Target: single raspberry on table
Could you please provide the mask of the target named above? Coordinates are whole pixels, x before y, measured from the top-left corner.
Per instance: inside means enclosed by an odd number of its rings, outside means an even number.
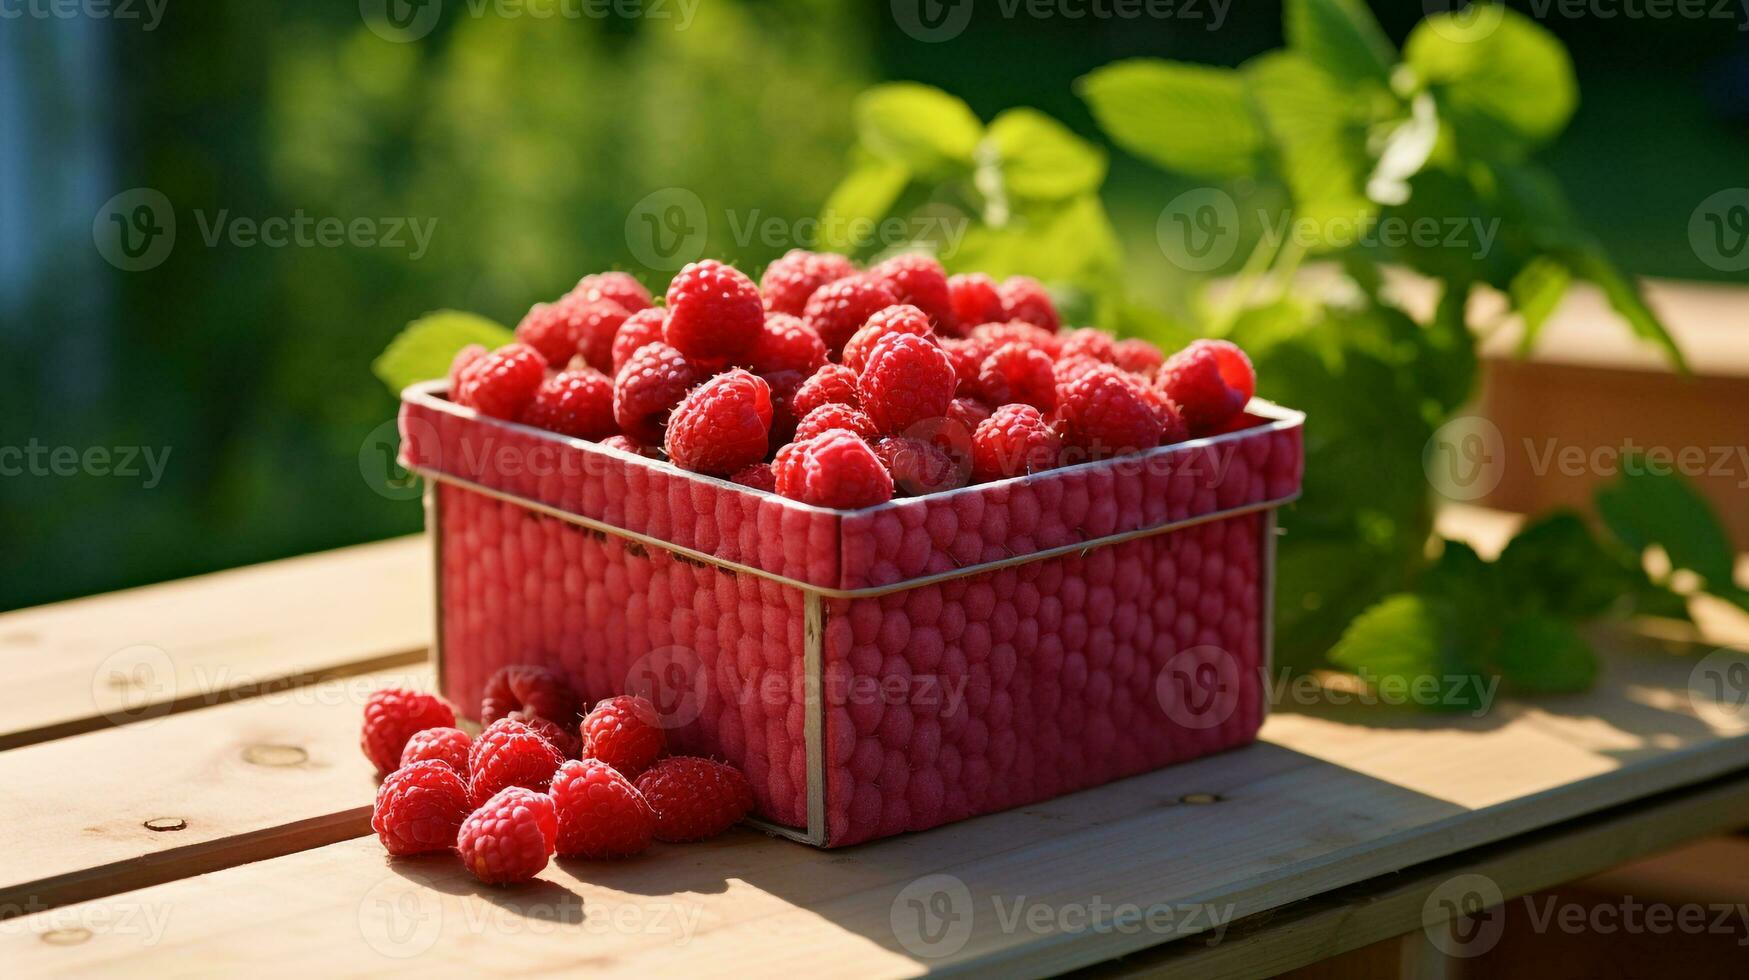
[[[519,420],[524,424],[585,440],[599,440],[617,432],[618,426],[612,411],[613,383],[602,373],[592,368],[564,370],[543,380]]]
[[[1007,320],[1006,308],[993,278],[981,273],[953,275],[947,281],[958,330],[963,333],[980,324]]]
[[[766,310],[800,316],[805,309],[809,297],[824,284],[856,274],[856,267],[847,257],[834,253],[821,253],[795,248],[770,264],[761,277],[761,290]]]
[[[1056,380],[1052,359],[1041,350],[1021,342],[1009,342],[997,348],[984,359],[979,372],[978,390],[987,403],[998,406],[1023,402],[1047,413],[1057,405]]]
[[[665,343],[656,343],[639,348],[616,374],[614,396],[614,415],[624,434],[642,445],[655,446],[662,444],[664,430],[671,412],[697,380],[696,372],[682,352]]]
[[[793,412],[800,420],[824,404],[840,404],[859,408],[861,403],[857,391],[857,373],[853,370],[841,364],[829,364],[822,367],[800,385],[790,403]]]
[[[1062,450],[1061,437],[1038,409],[1028,404],[1009,404],[999,408],[978,427],[973,437],[973,473],[979,483],[1048,470],[1059,466]]]
[[[1019,320],[1033,323],[1053,333],[1060,328],[1060,318],[1048,293],[1037,280],[1024,276],[1010,276],[997,289],[1003,302],[1006,317],[1011,320]]]
[[[608,271],[584,276],[568,295],[584,302],[606,300],[614,302],[632,313],[651,307],[652,299],[650,292],[632,274],[621,271]]]
[[[661,760],[637,778],[635,785],[656,813],[655,838],[670,843],[703,840],[723,833],[744,817],[752,809],[753,799],[751,788],[743,774],[732,766],[706,758],[678,756]]]
[[[817,408],[799,423],[792,441],[805,441],[830,429],[847,429],[872,442],[879,434],[873,423],[865,413],[842,404],[830,403]]]
[[[769,388],[761,377],[739,368],[717,375],[691,391],[674,410],[667,426],[665,448],[671,462],[685,470],[725,476],[764,458],[768,452],[773,411]]]
[[[434,727],[419,731],[409,738],[402,752],[399,763],[401,768],[423,761],[438,761],[448,765],[465,779],[468,772],[468,757],[472,739],[466,732],[454,727]]]
[[[1128,371],[1152,379],[1164,361],[1165,357],[1158,347],[1146,340],[1139,338],[1130,338],[1116,342],[1114,349],[1114,363]]]
[[[1150,449],[1160,444],[1164,429],[1155,404],[1147,395],[1144,384],[1116,366],[1101,364],[1064,386],[1060,393],[1059,412],[1067,425],[1068,439],[1081,459],[1098,459]]]
[[[844,365],[859,373],[864,368],[868,354],[880,338],[891,333],[908,333],[927,338],[934,336],[928,315],[918,308],[908,304],[895,304],[876,312],[846,343],[840,359]]]
[[[511,343],[475,361],[462,374],[454,398],[460,404],[488,416],[515,421],[545,377],[547,362],[534,348],[522,343]]]
[[[619,331],[632,315],[626,308],[610,300],[599,300],[594,302],[581,304],[577,314],[578,325],[575,352],[583,356],[590,366],[604,373],[613,370],[612,350]]]
[[[1083,327],[1061,335],[1061,342],[1058,353],[1058,357],[1069,357],[1077,355],[1086,355],[1105,363],[1117,363],[1117,343],[1112,336],[1094,327]]]
[[[564,760],[559,750],[537,732],[520,722],[502,719],[489,725],[471,745],[469,760],[469,796],[477,807],[499,791],[510,786],[521,786],[539,792],[544,792],[553,773]]]
[[[667,314],[663,308],[651,307],[632,314],[621,325],[613,339],[611,351],[612,369],[609,375],[616,374],[638,349],[648,344],[662,342]]]
[[[566,762],[554,776],[550,792],[557,818],[556,852],[558,856],[607,859],[633,856],[647,849],[653,838],[656,826],[656,813],[631,782],[611,765],[596,759]]]
[[[364,707],[361,746],[364,754],[376,767],[379,774],[386,774],[397,768],[406,744],[415,734],[429,728],[454,727],[456,719],[452,706],[434,695],[402,688],[390,688],[371,693]]]
[[[487,725],[509,716],[511,712],[520,711],[539,716],[563,725],[570,725],[578,712],[577,696],[562,678],[548,669],[530,665],[511,665],[500,668],[492,674],[483,688],[480,721]]]
[[[911,496],[916,496],[956,489],[966,484],[969,474],[964,466],[930,440],[911,436],[891,436],[879,440],[873,447],[876,454],[889,471],[896,490]]]
[[[762,491],[774,493],[776,489],[775,475],[770,463],[759,462],[738,471],[730,477],[731,482]]]
[[[517,340],[536,349],[548,363],[553,365],[564,364],[577,349],[581,328],[581,304],[566,298],[550,303],[535,303],[517,325],[514,332]]]
[[[455,846],[464,864],[477,879],[490,884],[510,884],[531,880],[546,867],[554,851],[557,834],[557,819],[553,799],[545,793],[514,786],[497,792],[466,817],[456,835]]]
[[[793,442],[780,449],[772,465],[777,494],[816,506],[840,509],[856,509],[886,502],[894,496],[890,473],[865,440],[850,430],[834,428],[803,442]]]
[[[471,810],[467,787],[456,770],[443,761],[431,759],[411,763],[387,775],[376,794],[371,825],[390,854],[397,856],[448,850],[455,846],[458,831]]]
[[[882,432],[896,435],[920,420],[943,416],[956,394],[958,376],[946,353],[931,339],[904,333],[893,333],[882,337],[876,342],[858,379],[858,392],[863,410]]]
[[[957,320],[945,271],[934,257],[919,253],[909,253],[891,257],[869,268],[868,275],[886,285],[898,296],[900,301],[920,309],[929,319],[937,330],[950,335],[956,332]]]
[[[582,757],[603,761],[629,778],[634,777],[658,758],[666,748],[666,734],[653,704],[645,698],[633,695],[623,695],[602,700],[586,715],[580,727],[583,742]]]
[[[837,361],[846,343],[875,313],[898,302],[898,298],[888,286],[866,275],[857,275],[833,281],[822,286],[810,297],[804,310],[804,320],[814,329],[826,346],[830,358]]]
[[[559,752],[562,757],[569,759],[578,758],[580,751],[580,740],[570,729],[546,718],[524,711],[512,711],[506,716],[506,720],[518,722],[526,726],[544,739]]]
[[[747,366],[761,376],[781,371],[796,371],[809,375],[827,362],[826,349],[818,334],[798,316],[780,312],[766,313],[761,332],[747,358]]]
[[[1249,359],[1242,349],[1228,341],[1204,339],[1195,341],[1166,360],[1156,376],[1156,386],[1178,406],[1193,435],[1211,434],[1241,411],[1255,392],[1255,374]]]
[[[666,297],[668,313],[664,336],[666,342],[689,358],[705,361],[717,361],[736,358],[751,349],[758,338],[764,322],[764,307],[757,285],[741,271],[718,261],[707,259],[688,264],[671,280]]]

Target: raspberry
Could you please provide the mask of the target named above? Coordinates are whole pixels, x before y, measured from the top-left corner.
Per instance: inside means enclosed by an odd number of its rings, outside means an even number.
[[[584,302],[611,301],[633,313],[652,307],[652,297],[648,290],[631,274],[620,270],[588,275],[582,278],[568,295]]]
[[[404,768],[421,761],[438,761],[447,765],[464,778],[468,772],[468,760],[471,738],[466,732],[454,727],[433,727],[416,732],[407,742],[400,756],[399,767]]]
[[[677,756],[662,760],[637,778],[635,785],[656,813],[655,839],[670,842],[703,840],[725,832],[751,810],[753,802],[751,787],[740,771],[726,764],[698,757]]]
[[[506,720],[518,722],[526,726],[544,739],[566,759],[576,759],[580,753],[580,740],[565,727],[543,717],[522,711],[512,711],[506,716]]]
[[[895,488],[909,495],[915,496],[955,489],[965,485],[969,474],[952,456],[927,439],[909,436],[894,436],[882,439],[874,445],[874,451],[892,476]]]
[[[807,375],[799,371],[785,370],[761,374],[770,390],[773,412],[768,444],[776,447],[792,440],[797,421],[793,411],[793,399]]]
[[[530,880],[544,870],[554,850],[557,833],[557,819],[553,800],[545,794],[520,787],[508,787],[491,797],[463,821],[456,836],[455,846],[468,870],[478,879],[489,884],[509,884]]]
[[[695,371],[682,353],[664,342],[640,347],[616,374],[614,396],[614,415],[624,433],[639,444],[654,446],[663,443],[663,431],[670,413],[697,380]]]
[[[882,432],[896,434],[923,419],[943,416],[955,395],[958,377],[947,355],[933,340],[903,333],[893,333],[880,338],[868,356],[866,365],[858,379],[858,392],[863,409]]]
[[[817,333],[825,344],[830,358],[837,360],[845,344],[875,313],[898,302],[898,297],[886,285],[864,274],[835,280],[822,286],[809,298],[804,311],[804,319]]]
[[[1058,332],[1060,320],[1049,294],[1037,280],[1024,276],[1011,276],[1004,281],[998,289],[1008,319],[1029,322],[1041,327],[1052,333]]]
[[[1054,409],[1057,399],[1055,374],[1051,358],[1042,351],[1023,342],[1009,342],[999,347],[985,358],[979,373],[979,391],[988,403],[999,406],[1014,403],[1024,403],[1046,412]]]
[[[654,459],[657,454],[653,448],[640,443],[624,435],[614,435],[602,440],[599,445],[635,455]]]
[[[577,314],[576,352],[584,357],[590,366],[604,373],[613,370],[612,349],[618,333],[631,314],[626,308],[614,301],[601,300],[580,305]]]
[[[458,831],[471,809],[466,785],[455,769],[440,760],[425,760],[412,763],[388,775],[379,788],[375,798],[371,826],[389,853],[396,856],[449,850],[455,846]]]
[[[1054,366],[1058,392],[1058,398],[1060,403],[1064,392],[1074,382],[1105,363],[1085,354],[1075,354],[1058,360]]]
[[[490,724],[472,744],[469,757],[469,797],[477,807],[506,786],[520,786],[543,793],[553,773],[564,760],[560,752],[538,733],[524,724],[505,718]]]
[[[780,449],[773,464],[776,492],[783,496],[817,506],[842,509],[856,509],[889,501],[893,494],[892,478],[885,466],[864,440],[849,430],[834,429],[806,441],[791,443]]]
[[[403,749],[412,736],[428,728],[453,727],[456,720],[454,712],[449,704],[436,696],[403,688],[390,688],[371,693],[364,707],[361,746],[365,755],[376,767],[379,774],[387,774],[399,766]]]
[[[763,375],[781,371],[795,371],[809,375],[827,362],[826,350],[817,333],[798,317],[787,313],[769,313],[765,316],[761,332],[747,359],[748,365],[754,372]]]
[[[1237,346],[1225,341],[1197,340],[1167,359],[1156,377],[1157,387],[1179,408],[1192,434],[1203,435],[1214,431],[1242,410],[1254,391],[1255,381],[1248,357]]]
[[[963,332],[983,323],[1000,321],[1007,318],[1006,309],[995,283],[989,276],[981,273],[954,275],[948,279],[948,287],[958,329]]]
[[[1190,437],[1190,429],[1179,408],[1164,393],[1153,387],[1147,386],[1144,378],[1136,378],[1137,387],[1152,406],[1162,426],[1161,445],[1171,444],[1185,440]]]
[[[554,776],[550,792],[557,818],[556,852],[558,856],[603,859],[629,857],[645,851],[652,841],[656,825],[656,813],[629,780],[611,766],[597,759],[567,761]]]
[[[885,284],[905,303],[920,309],[941,332],[955,333],[957,321],[945,271],[933,256],[916,253],[893,256],[873,266],[867,271],[870,277]]]
[[[583,757],[603,761],[631,779],[660,757],[666,746],[666,736],[653,704],[644,698],[633,695],[622,695],[598,702],[583,720],[580,729],[583,741]]]
[[[866,414],[851,407],[835,403],[829,403],[816,409],[798,424],[793,441],[805,441],[830,429],[838,428],[852,431],[867,440],[873,441],[879,434]]]
[[[1021,342],[1043,351],[1053,358],[1059,357],[1062,339],[1055,334],[1029,322],[1016,320],[984,324],[974,328],[969,336],[984,347],[986,354],[1008,342]]]
[[[505,346],[477,360],[462,373],[455,400],[461,405],[474,409],[484,415],[509,420],[517,419],[545,377],[547,362],[534,348],[522,343],[514,343]]]
[[[740,368],[717,375],[689,393],[674,410],[667,429],[665,449],[671,461],[683,469],[724,476],[763,459],[769,451],[769,434],[773,413],[769,388],[762,378]]]
[[[947,413],[947,418],[964,426],[968,438],[980,423],[991,416],[992,408],[975,399],[961,397],[953,400]]]
[[[616,432],[618,427],[613,415],[613,384],[606,376],[591,367],[580,370],[568,369],[547,378],[537,389],[533,398],[522,414],[520,421],[524,424],[591,441],[598,440]]]
[[[1062,449],[1061,438],[1036,407],[1024,404],[1009,404],[998,408],[991,417],[979,425],[973,437],[973,472],[976,479],[982,482],[1049,470],[1059,465]]]
[[[979,385],[979,375],[983,360],[987,353],[985,346],[973,340],[954,338],[942,338],[938,342],[954,366],[960,387],[975,391]]]
[[[801,419],[824,404],[841,404],[859,408],[861,404],[857,391],[857,373],[844,365],[829,364],[822,367],[800,385],[790,403],[791,410]]]
[[[580,322],[581,304],[562,299],[552,303],[537,303],[532,306],[515,328],[516,339],[538,351],[549,364],[564,364],[576,350],[581,327]]]
[[[468,367],[485,356],[490,352],[482,344],[472,343],[462,348],[453,358],[448,372],[449,392],[453,394],[459,391],[461,377]]]
[[[1103,364],[1090,370],[1064,387],[1060,394],[1060,411],[1068,427],[1068,440],[1090,460],[1144,450],[1159,445],[1162,434],[1162,423],[1153,404],[1145,395],[1143,386],[1117,367]]]
[[[610,376],[618,371],[636,350],[648,344],[662,342],[667,313],[663,308],[651,307],[634,313],[623,322],[614,337],[611,349],[612,369]]]
[[[859,373],[864,368],[868,354],[879,339],[891,333],[908,333],[927,338],[933,336],[929,318],[922,310],[907,304],[896,304],[875,312],[846,344],[840,359],[844,365]]]
[[[489,678],[483,690],[480,717],[481,723],[487,725],[509,716],[511,712],[521,711],[567,725],[575,719],[578,699],[567,683],[554,673],[544,668],[525,665],[513,665],[500,668]]]
[[[764,309],[757,286],[741,271],[716,261],[708,259],[686,265],[671,281],[666,296],[668,315],[664,335],[667,343],[688,357],[708,361],[733,358],[748,351],[758,339],[764,320]]]
[[[771,464],[760,462],[744,468],[730,477],[731,482],[754,489],[774,493],[776,488],[775,477]]]
[[[1060,357],[1086,355],[1105,363],[1115,363],[1117,358],[1116,341],[1108,334],[1091,326],[1074,330],[1063,336],[1058,355]]]
[[[1116,342],[1113,350],[1114,356],[1113,363],[1132,373],[1152,378],[1164,361],[1164,355],[1154,344],[1139,338],[1130,338]]]
[[[856,269],[849,259],[836,253],[817,253],[798,248],[791,250],[768,266],[761,278],[761,289],[766,310],[800,316],[809,298],[821,285],[856,274]]]

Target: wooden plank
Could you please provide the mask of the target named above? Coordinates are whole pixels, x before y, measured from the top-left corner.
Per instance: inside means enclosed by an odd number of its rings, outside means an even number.
[[[102,730],[0,754],[0,825],[7,828],[6,860],[0,863],[0,917],[115,893],[368,834],[375,770],[357,747],[362,706],[371,691],[394,684],[431,688],[431,670],[421,666],[339,680],[113,729]]]
[[[345,842],[15,920],[0,938],[0,957],[26,970],[113,973],[239,970],[335,974],[478,969],[551,972],[581,967],[606,975],[797,973],[825,976],[909,975],[935,968],[1004,976],[1058,973],[1203,932],[1216,938],[1233,921],[1413,866],[1749,767],[1749,724],[1711,705],[1690,700],[1691,663],[1640,644],[1613,650],[1603,685],[1587,695],[1501,705],[1485,718],[1457,718],[1335,705],[1290,705],[1267,725],[1263,744],[1041,804],[920,834],[827,853],[741,831],[708,845],[661,848],[645,859],[619,864],[555,863],[537,885],[504,891],[476,886],[450,858],[390,862],[371,838]]]
[[[0,694],[0,749],[151,718],[330,677],[416,662],[426,655],[432,629],[430,551],[425,537],[413,536],[0,615],[0,668],[8,680]]]

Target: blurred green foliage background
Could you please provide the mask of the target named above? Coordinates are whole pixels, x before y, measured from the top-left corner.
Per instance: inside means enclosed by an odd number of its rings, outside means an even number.
[[[1107,62],[1140,54],[1229,65],[1282,43],[1278,3],[1232,4],[1222,22],[1034,18],[995,0],[977,3],[966,31],[938,44],[909,37],[885,3],[699,0],[685,29],[669,19],[505,17],[501,6],[449,0],[428,34],[404,44],[369,30],[356,6],[214,0],[191,9],[170,2],[154,29],[114,19],[13,19],[0,24],[0,446],[154,447],[171,452],[161,483],[117,475],[0,475],[0,608],[11,608],[418,530],[419,505],[378,491],[369,463],[395,402],[369,374],[370,360],[408,320],[434,308],[471,309],[506,323],[598,268],[628,268],[659,291],[668,273],[642,267],[626,241],[627,212],[650,192],[677,186],[697,194],[711,217],[707,250],[755,272],[788,246],[737,233],[734,217],[810,218],[845,170],[851,99],[874,81],[914,78],[960,94],[983,119],[1014,106],[1036,106],[1104,145],[1070,81]],[[1572,48],[1584,101],[1567,135],[1548,156],[1584,221],[1628,269],[1644,275],[1722,278],[1696,258],[1686,235],[1692,209],[1713,191],[1742,184],[1749,151],[1749,40],[1734,21],[1585,19],[1544,22]],[[1138,296],[1166,301],[1179,284],[1153,240],[1159,210],[1185,187],[1115,149],[1104,193]],[[436,221],[429,248],[208,245],[202,230],[225,216]],[[160,190],[176,209],[176,246],[159,266],[134,273],[113,268],[93,247],[93,218],[116,193],[140,186]],[[1422,16],[1421,5],[1374,3],[1396,41]]]

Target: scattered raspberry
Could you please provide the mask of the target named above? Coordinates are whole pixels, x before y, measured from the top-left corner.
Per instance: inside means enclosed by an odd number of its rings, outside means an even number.
[[[827,362],[825,346],[816,332],[797,316],[785,313],[769,313],[765,316],[761,332],[747,359],[748,364],[754,372],[763,375],[781,371],[796,371],[809,375]]]
[[[947,413],[947,418],[964,426],[968,437],[980,423],[991,416],[992,408],[975,399],[961,397],[953,400]]]
[[[526,665],[512,665],[500,668],[489,678],[482,692],[480,721],[487,725],[509,716],[511,712],[521,711],[567,725],[576,717],[578,699],[567,683],[555,673],[544,668]]]
[[[554,776],[550,792],[557,818],[556,854],[561,857],[607,859],[633,856],[647,849],[653,838],[656,826],[656,813],[633,784],[611,766],[597,759],[566,762]]]
[[[842,404],[830,403],[817,408],[798,424],[793,441],[805,441],[830,429],[839,428],[849,430],[872,442],[879,434],[873,423],[865,413]]]
[[[666,434],[666,451],[672,462],[681,468],[709,474],[725,476],[764,458],[769,450],[768,441],[773,412],[769,388],[761,378],[743,369],[734,369],[718,375],[689,393],[674,410]]]
[[[506,716],[506,720],[515,721],[526,726],[544,739],[565,758],[572,759],[579,757],[581,745],[580,739],[567,728],[543,717],[523,711],[512,711]]]
[[[508,787],[494,795],[463,821],[455,838],[455,846],[468,870],[482,881],[491,884],[509,884],[531,880],[546,867],[556,845],[557,821],[553,800],[545,794],[520,787]]]
[[[581,304],[564,299],[551,303],[538,303],[532,306],[515,328],[515,339],[537,350],[549,364],[564,364],[576,350],[580,331]]]
[[[775,493],[776,488],[775,477],[771,464],[760,462],[744,468],[730,477],[731,482],[766,492]]]
[[[1011,276],[1002,283],[998,290],[1008,319],[1026,321],[1037,325],[1053,333],[1058,331],[1060,324],[1059,316],[1048,293],[1037,280],[1025,276]]]
[[[1059,357],[1062,340],[1058,335],[1029,322],[1017,320],[983,324],[974,328],[970,335],[971,339],[982,345],[986,353],[993,351],[1004,344],[1012,342],[1021,342],[1037,348],[1054,358]]]
[[[462,374],[455,399],[461,405],[474,409],[484,415],[509,420],[517,419],[544,379],[547,363],[538,351],[525,344],[513,342],[475,361]]]
[[[660,445],[663,441],[663,431],[671,412],[697,380],[695,371],[681,352],[664,342],[639,348],[619,371],[615,379],[614,415],[625,435],[643,445]]]
[[[776,491],[779,495],[817,506],[842,509],[855,509],[885,502],[892,498],[893,486],[889,471],[865,441],[849,430],[836,429],[828,431],[804,442],[791,443],[780,449],[773,463]]]
[[[954,275],[948,279],[948,287],[959,331],[968,331],[979,324],[1007,319],[1006,308],[995,283],[989,276],[981,273]]]
[[[591,367],[604,373],[613,370],[612,349],[618,333],[631,314],[626,308],[614,301],[601,300],[582,304],[577,311],[577,333],[576,352],[582,355]]]
[[[874,446],[875,453],[891,474],[896,490],[915,496],[955,489],[965,485],[970,472],[947,453],[927,438],[908,436],[895,436],[882,439]]]
[[[857,391],[857,373],[844,365],[829,364],[822,367],[800,385],[791,401],[791,409],[799,418],[803,418],[819,407],[826,404],[841,404],[859,408],[861,403]]]
[[[945,271],[934,257],[919,253],[910,253],[892,257],[872,266],[868,271],[869,276],[883,283],[897,295],[900,301],[920,309],[941,332],[951,334],[955,332],[957,321]]]
[[[653,704],[645,698],[631,695],[622,695],[601,701],[590,711],[581,724],[584,757],[602,761],[628,777],[635,777],[659,757],[666,747],[666,736]]]
[[[656,813],[655,839],[671,842],[702,840],[722,834],[748,813],[753,803],[751,787],[740,771],[728,765],[705,758],[678,756],[662,760],[638,777],[635,785]]]
[[[761,289],[766,310],[800,316],[804,312],[809,297],[824,284],[856,274],[856,269],[849,259],[836,253],[817,253],[798,248],[791,250],[768,266],[761,278]]]
[[[735,358],[749,350],[758,338],[764,322],[764,308],[757,286],[743,272],[717,261],[708,259],[686,265],[670,282],[666,298],[668,313],[664,336],[667,343],[688,357],[706,361]]]
[[[1255,380],[1249,360],[1237,346],[1225,341],[1196,340],[1166,360],[1157,375],[1156,386],[1180,409],[1192,435],[1203,435],[1214,431],[1242,410],[1254,391]]]
[[[1164,361],[1164,354],[1154,344],[1139,338],[1129,338],[1116,343],[1113,349],[1114,357],[1113,362],[1125,370],[1151,379]]]
[[[438,761],[447,765],[464,778],[468,772],[468,757],[472,739],[466,732],[454,727],[435,727],[419,731],[408,740],[400,756],[399,767],[404,768],[421,761]]]
[[[583,302],[611,301],[633,313],[652,307],[652,297],[648,290],[631,274],[621,271],[611,271],[584,276],[568,295]]]
[[[433,695],[402,688],[390,688],[371,693],[364,707],[361,746],[365,755],[376,767],[379,774],[386,774],[397,768],[406,744],[414,734],[429,728],[453,727],[456,721],[453,709],[448,703]]]
[[[1061,439],[1038,409],[1029,404],[1009,404],[999,408],[978,427],[973,437],[974,477],[982,482],[1049,470],[1059,465],[1062,449]]]
[[[1080,355],[1086,355],[1105,363],[1117,363],[1116,341],[1108,334],[1094,327],[1084,327],[1071,331],[1063,336],[1058,354],[1059,358]]]
[[[1060,410],[1067,424],[1070,442],[1091,460],[1148,449],[1159,445],[1162,434],[1162,423],[1141,385],[1120,369],[1111,365],[1100,365],[1067,385],[1061,393]]]
[[[1046,412],[1053,410],[1057,401],[1055,372],[1051,358],[1042,351],[1023,342],[1009,342],[999,347],[985,358],[979,373],[978,390],[989,404],[1001,406],[1013,403],[1024,403]]]
[[[666,310],[658,307],[651,307],[632,314],[620,326],[613,339],[611,350],[612,369],[610,374],[616,374],[638,349],[648,344],[662,342],[667,316]]]
[[[886,285],[864,274],[835,280],[822,286],[809,298],[804,311],[804,319],[817,333],[825,344],[830,358],[837,360],[844,346],[873,314],[898,302],[898,297]]]
[[[472,744],[469,759],[469,798],[478,806],[502,789],[511,786],[521,786],[539,792],[544,792],[553,773],[564,760],[560,752],[541,735],[522,723],[505,718],[490,724]]]
[[[927,338],[934,335],[928,315],[918,308],[908,304],[895,304],[874,313],[845,345],[840,360],[846,366],[859,373],[863,370],[868,354],[879,339],[891,333],[908,333]]]
[[[858,379],[858,392],[863,409],[883,433],[896,434],[922,419],[943,416],[955,394],[958,377],[947,355],[933,340],[902,333],[893,333],[880,338],[868,356],[866,365]]]
[[[941,338],[939,343],[943,350],[948,354],[958,376],[961,387],[972,390],[979,386],[979,374],[984,358],[988,352],[983,344],[970,339],[952,338]]]
[[[598,440],[616,432],[618,427],[612,412],[613,384],[606,376],[591,367],[580,370],[568,369],[548,378],[537,388],[533,398],[524,410],[520,421],[524,424],[587,440]]]
[[[424,760],[409,764],[388,775],[379,788],[375,800],[371,825],[390,854],[398,856],[450,850],[455,845],[458,831],[471,809],[466,785],[454,768],[440,760]]]

